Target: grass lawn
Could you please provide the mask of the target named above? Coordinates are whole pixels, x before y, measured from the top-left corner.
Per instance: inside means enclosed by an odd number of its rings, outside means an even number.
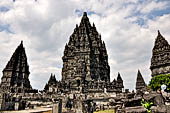
[[[99,111],[93,113],[115,113],[115,110],[105,110],[103,111]]]

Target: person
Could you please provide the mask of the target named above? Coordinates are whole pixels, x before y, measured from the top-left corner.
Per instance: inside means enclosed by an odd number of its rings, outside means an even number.
[[[69,108],[71,111],[72,106],[70,98],[68,96],[66,103],[66,108]]]
[[[161,86],[161,92],[164,92],[166,90],[167,86],[164,84],[162,85]]]

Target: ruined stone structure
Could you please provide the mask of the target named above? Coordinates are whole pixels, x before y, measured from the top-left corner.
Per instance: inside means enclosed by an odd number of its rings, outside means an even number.
[[[158,35],[155,41],[155,43],[154,47],[152,51],[152,55],[151,64],[150,68],[152,73],[152,77],[157,75],[170,73],[170,45],[169,45],[167,40],[161,35],[159,31],[158,30]]]
[[[142,90],[142,88],[146,87],[146,84],[144,80],[140,71],[141,70],[138,70],[136,82],[136,90]]]
[[[1,91],[8,92],[17,93],[21,93],[28,92],[33,89],[32,88],[30,84],[29,77],[30,72],[29,71],[29,66],[27,61],[27,57],[25,52],[25,48],[23,47],[23,43],[21,40],[21,43],[17,48],[13,54],[10,60],[7,64],[3,71],[3,75],[1,81],[1,86],[0,84]]]

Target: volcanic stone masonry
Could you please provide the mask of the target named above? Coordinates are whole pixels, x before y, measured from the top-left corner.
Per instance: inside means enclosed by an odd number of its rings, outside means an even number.
[[[57,88],[58,82],[55,77],[56,76],[51,73],[51,75],[47,84],[45,85],[44,90],[45,91],[52,92],[53,93],[57,92]]]
[[[13,54],[10,60],[7,64],[3,71],[3,75],[1,79],[1,82],[0,87],[2,92],[20,93],[29,92],[33,89],[32,88],[30,84],[29,77],[30,72],[29,71],[29,66],[27,61],[27,57],[25,52],[25,48],[23,47],[23,43],[21,40],[21,43],[17,48]]]
[[[155,43],[154,47],[152,51],[151,65],[150,67],[152,74],[151,73],[152,77],[157,75],[170,73],[170,46],[167,41],[161,34],[158,30],[158,35],[155,41]]]
[[[110,67],[108,63],[108,57],[106,49],[105,44],[101,39],[101,35],[97,32],[95,25],[91,26],[91,25],[88,18],[86,13],[84,13],[84,14],[81,21],[80,26],[76,25],[76,29],[75,27],[74,32],[70,37],[70,39],[68,44],[66,44],[64,52],[63,60],[62,79],[63,80],[67,82],[72,82],[73,84],[78,82],[83,83],[86,81],[92,81],[90,80],[98,81],[99,79],[103,81],[109,82],[110,80]]]
[[[62,57],[63,61],[62,76],[62,82],[64,82],[68,83],[70,87],[74,88],[81,86],[83,87],[92,81],[95,82],[101,81],[101,83],[110,83],[110,67],[108,63],[108,57],[107,52],[104,41],[101,40],[101,35],[97,32],[94,22],[92,27],[91,23],[90,25],[89,19],[86,12],[85,12],[82,17],[80,25],[76,25],[76,29],[75,27],[73,34],[70,37],[68,44],[66,44],[64,52],[64,56]],[[120,83],[120,89],[123,88],[123,84]]]
[[[152,113],[158,113],[159,108],[165,110],[160,113],[169,113],[169,108],[165,105],[165,101],[169,106],[170,102],[170,97],[153,91],[147,88],[144,80],[139,70],[138,71],[136,85],[136,94],[133,90],[131,94],[127,88],[124,93],[122,90],[124,87],[122,78],[119,72],[117,78],[110,82],[110,67],[108,61],[108,57],[107,52],[104,41],[101,40],[101,35],[97,31],[95,24],[91,25],[88,17],[86,11],[82,18],[79,27],[77,24],[73,33],[70,37],[68,44],[66,44],[63,57],[62,80],[57,82],[55,75],[51,74],[50,78],[43,91],[40,91],[32,89],[29,79],[29,66],[27,61],[27,57],[23,46],[23,42],[19,45],[13,54],[10,60],[7,64],[3,71],[3,74],[0,86],[0,110],[19,110],[27,108],[32,108],[39,105],[46,106],[53,105],[53,111],[67,113],[91,113],[95,111],[107,109],[114,109],[118,113],[146,113],[146,110],[143,106],[142,108],[141,101],[143,97],[146,101],[153,102]],[[170,46],[158,30],[158,36],[157,36],[153,50],[153,55],[151,61],[151,66],[152,76],[170,73]],[[153,112],[154,109],[157,112]],[[165,96],[165,99],[162,97]]]
[[[104,88],[108,92],[122,92],[122,88],[124,88],[123,83],[123,81],[119,73],[118,76],[117,80],[118,81],[114,80],[110,83],[110,67],[108,63],[108,57],[107,52],[104,41],[101,40],[101,35],[98,33],[94,23],[93,22],[93,26],[90,24],[89,19],[86,12],[84,12],[81,22],[79,26],[77,24],[76,27],[73,33],[70,37],[68,44],[66,44],[64,52],[64,56],[62,57],[63,61],[62,76],[62,80],[56,83],[57,90],[51,85],[49,84],[45,85],[45,89],[49,89],[47,87],[53,88],[53,90],[56,90],[59,92],[80,92],[84,93],[95,92],[104,92]]]
[[[141,70],[138,70],[136,82],[136,90],[140,90],[147,86],[144,80],[140,71]]]

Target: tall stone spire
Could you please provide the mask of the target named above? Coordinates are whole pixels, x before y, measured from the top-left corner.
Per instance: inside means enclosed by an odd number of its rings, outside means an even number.
[[[31,90],[32,88],[30,84],[29,77],[30,72],[29,71],[29,66],[27,61],[27,57],[25,52],[25,48],[23,46],[23,42],[22,40],[20,44],[17,48],[13,54],[10,60],[7,64],[3,71],[3,74],[1,82],[1,89],[9,92],[17,92],[19,93],[24,92],[28,90]]]
[[[56,79],[54,74],[53,76],[52,72],[50,78],[48,82],[49,85],[56,84],[57,82],[57,80]]]
[[[158,75],[161,74],[165,74],[170,73],[170,45],[169,45],[167,40],[162,36],[159,30],[158,29],[158,34],[156,39],[155,42],[152,52],[152,55],[151,64],[150,68],[152,72],[152,76]]]
[[[108,57],[106,49],[104,42],[102,42],[101,37],[102,36],[98,33],[94,23],[93,26],[91,25],[88,17],[86,12],[84,12],[84,13],[79,26],[77,24],[76,27],[73,33],[70,37],[68,44],[65,46],[64,55],[62,58],[63,60],[62,77],[62,81],[69,83],[76,86],[77,83],[82,83],[86,81],[92,81],[90,80],[98,81],[98,78],[101,78],[102,81],[110,81],[110,67],[108,63]],[[86,70],[86,72],[84,71],[82,70]]]
[[[122,78],[119,72],[118,71],[117,82],[117,87],[119,90],[119,92],[122,92],[122,90],[124,87]]]
[[[119,82],[123,81],[119,72],[118,71],[117,81],[121,81]]]
[[[49,92],[55,92],[57,88],[57,84],[58,82],[55,77],[56,76],[51,73],[51,75],[49,79],[47,84],[45,85],[44,90],[44,91]]]
[[[159,49],[170,45],[168,43],[167,41],[161,34],[159,30],[158,31],[158,35],[155,41],[155,44],[153,50]]]
[[[29,70],[29,66],[27,62],[27,56],[26,58],[25,48],[23,46],[23,41],[21,41],[20,45],[19,45],[13,54],[10,60],[7,64],[4,70],[2,71],[11,70],[17,70],[17,71],[30,73]]]
[[[146,85],[141,73],[140,70],[138,70],[136,82],[136,90],[140,90],[145,87],[146,87]]]

